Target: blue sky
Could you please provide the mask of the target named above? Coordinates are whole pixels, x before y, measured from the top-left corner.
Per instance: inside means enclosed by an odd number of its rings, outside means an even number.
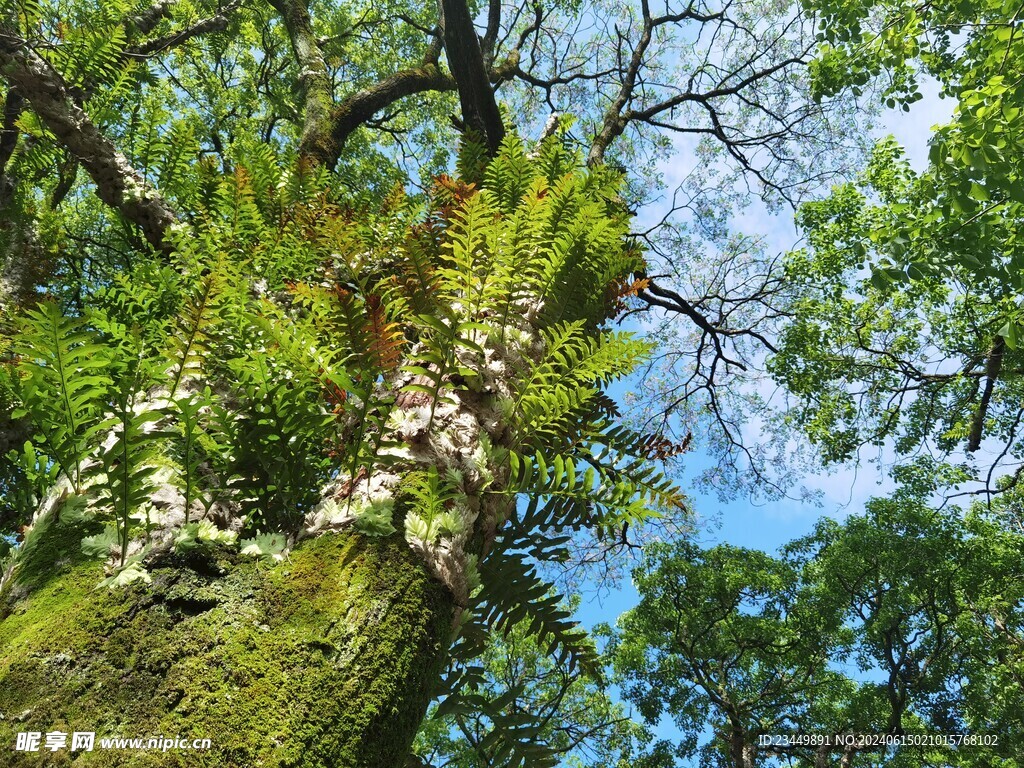
[[[865,461],[858,467],[843,467],[829,474],[804,478],[807,487],[821,491],[820,501],[816,503],[786,499],[757,504],[744,496],[731,501],[723,501],[714,495],[700,492],[692,484],[683,483],[698,517],[697,540],[710,546],[721,542],[773,552],[785,543],[810,532],[815,522],[823,515],[842,517],[860,511],[870,497],[886,493],[892,486],[876,465]],[[928,140],[932,127],[950,120],[953,101],[939,99],[935,84],[925,83],[922,87],[923,99],[914,105],[909,113],[898,110],[889,110],[879,114],[872,134],[879,138],[891,134],[903,145],[914,168],[922,171],[927,162]],[[756,202],[734,219],[734,226],[743,232],[763,236],[771,252],[787,251],[798,244],[799,236],[794,225],[792,209],[773,214]],[[579,612],[580,621],[589,626],[603,621],[611,622],[636,602],[637,595],[628,577],[612,592],[586,597]],[[692,170],[680,158],[693,153],[681,153],[661,167],[670,188]],[[686,476],[695,477],[715,459],[698,449],[686,454]]]
[[[726,503],[713,496],[690,490],[698,515],[707,521],[720,524],[719,529],[703,530],[701,538],[709,543],[724,542],[771,552],[792,539],[807,533],[822,514],[841,516],[860,510],[867,499],[884,492],[891,486],[875,465],[864,462],[860,467],[845,467],[829,475],[805,478],[806,486],[822,491],[821,505],[787,499],[755,506],[745,497]],[[907,113],[900,110],[888,110],[879,115],[873,134],[879,138],[892,134],[903,145],[914,168],[922,171],[927,164],[928,140],[932,126],[948,122],[954,102],[938,98],[937,86],[926,82],[921,89],[925,97]],[[743,232],[764,237],[770,252],[783,252],[798,245],[799,239],[791,209],[772,214],[756,201],[735,220],[735,226]],[[695,452],[686,456],[696,475],[713,459]],[[667,178],[675,175],[672,168],[665,168]]]

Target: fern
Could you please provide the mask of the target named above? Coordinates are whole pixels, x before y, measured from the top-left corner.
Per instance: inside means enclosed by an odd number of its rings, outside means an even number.
[[[587,634],[571,619],[571,615],[562,605],[562,596],[552,593],[550,585],[537,575],[535,567],[528,563],[524,554],[498,550],[479,567],[482,587],[474,606],[482,626],[492,627],[500,631],[510,629],[512,625],[527,621],[528,632],[547,644],[548,653],[569,661],[571,667],[578,665],[592,675],[600,675],[600,667],[598,654]]]
[[[14,350],[21,358],[21,368],[26,376],[22,384],[21,398],[24,405],[15,415],[29,415],[36,429],[36,437],[47,453],[60,467],[76,492],[83,490],[82,462],[104,427],[101,419],[105,402],[112,384],[107,372],[110,362],[108,350],[97,342],[95,335],[85,328],[84,320],[65,317],[53,301],[45,301],[25,313],[25,320]]]
[[[430,222],[415,226],[407,238],[401,251],[402,259],[400,263],[402,274],[399,280],[399,294],[406,299],[413,314],[428,314],[436,309],[438,286],[437,266],[439,258],[437,236]]]
[[[155,487],[153,477],[161,465],[157,442],[158,435],[146,426],[164,417],[163,412],[153,408],[146,402],[145,394],[152,383],[141,349],[137,349],[135,359],[128,361],[129,374],[122,377],[115,389],[112,418],[105,420],[103,426],[110,429],[112,439],[101,457],[104,480],[99,486],[98,494],[100,503],[112,510],[118,537],[121,566],[125,566],[132,530],[142,524],[148,538],[150,523],[148,516],[150,496]],[[132,523],[137,514],[145,514],[144,522]]]
[[[44,454],[37,451],[32,441],[26,441],[20,451],[10,450],[4,460],[14,470],[13,477],[5,477],[3,484],[3,492],[0,501],[13,515],[13,521],[30,521],[40,502],[57,480],[61,467]]]
[[[200,155],[200,145],[193,126],[184,120],[173,120],[170,125],[162,145],[162,151],[157,154],[151,164],[159,188],[166,194],[180,201],[184,205],[191,205],[194,192],[194,163]]]
[[[438,289],[443,305],[462,305],[467,316],[471,316],[481,308],[487,277],[494,261],[488,241],[488,234],[495,231],[492,222],[497,210],[491,205],[492,195],[475,194],[465,201],[454,216],[447,230],[442,250],[443,265],[438,271]]]
[[[489,161],[487,145],[485,139],[472,129],[468,129],[464,134],[457,158],[457,167],[459,178],[470,183],[479,183],[483,178]]]
[[[444,386],[458,387],[449,379],[452,375],[463,378],[475,379],[478,375],[476,370],[460,364],[456,353],[461,349],[483,356],[483,350],[478,343],[471,338],[473,331],[487,329],[479,323],[458,320],[452,313],[446,313],[443,318],[432,315],[419,315],[414,319],[423,347],[418,353],[418,361],[401,368],[417,377],[402,389],[406,392],[422,392],[428,396],[431,406],[428,429],[432,426],[438,403],[454,401],[440,393]]]
[[[86,86],[90,80],[105,83],[116,81],[124,66],[123,54],[126,44],[125,30],[121,24],[108,26],[94,25],[75,26],[66,28],[63,44],[53,50],[52,55],[55,65],[68,85]]]
[[[503,140],[500,152],[488,166],[484,174],[484,187],[495,196],[499,209],[505,214],[511,214],[519,204],[536,178],[536,169],[533,162],[527,156],[522,141],[517,135],[510,133]]]
[[[544,354],[531,368],[529,378],[525,380],[512,407],[510,419],[524,439],[536,441],[537,436],[568,434],[589,408],[589,403],[600,392],[595,385],[603,386],[633,370],[650,350],[647,344],[634,340],[630,333],[609,333],[592,336],[585,333],[583,320],[574,323],[558,324],[542,331]]]
[[[457,496],[457,489],[452,483],[442,479],[436,467],[431,466],[425,473],[417,473],[407,478],[406,494],[412,498],[412,504],[404,519],[407,537],[429,543],[435,542],[443,532],[460,533],[461,525],[457,515],[451,510]]]
[[[178,185],[198,210],[193,222],[173,231],[177,253],[169,267],[112,279],[92,297],[87,321],[64,318],[53,304],[38,309],[25,336],[26,409],[37,409],[41,450],[71,476],[110,434],[101,456],[105,477],[94,476],[98,496],[114,516],[110,533],[88,545],[100,551],[116,540],[123,562],[142,529],[157,466],[173,458],[185,507],[185,524],[174,537],[180,549],[219,539],[220,533],[190,515],[197,501],[209,511],[216,500],[230,499],[246,519],[249,554],[281,553],[262,540],[295,533],[329,481],[368,482],[385,469],[401,478],[396,498],[369,499],[349,494],[357,529],[368,535],[387,534],[403,511],[405,536],[421,554],[450,556],[460,598],[468,596],[476,617],[464,626],[455,652],[463,663],[479,653],[485,627],[523,626],[573,667],[597,668],[594,648],[537,570],[539,564],[565,557],[572,533],[584,529],[602,534],[682,507],[682,496],[649,461],[675,452],[676,446],[616,426],[617,411],[603,390],[642,360],[649,347],[629,334],[601,330],[611,313],[640,288],[630,278],[642,261],[630,242],[614,174],[581,170],[581,159],[556,138],[530,153],[512,136],[489,167],[468,137],[460,161],[462,179],[438,178],[423,209],[396,189],[377,212],[345,207],[323,172],[300,164],[283,170],[271,149],[232,149],[235,171],[226,177],[212,159],[189,165],[196,129],[181,123],[182,151],[171,143],[141,142],[153,175]],[[493,701],[494,742],[507,760],[546,765],[542,750],[528,748],[531,720]],[[392,442],[402,435],[400,416],[424,423],[434,464]],[[440,446],[458,430],[464,425],[472,456]],[[166,393],[171,407],[159,413],[144,404],[149,392]],[[452,695],[475,696],[471,664]],[[117,579],[140,579],[138,568],[125,568]],[[429,407],[429,418],[410,409],[419,403]]]
[[[173,361],[171,365],[168,399],[174,399],[184,379],[200,371],[203,358],[210,353],[213,332],[220,314],[225,277],[222,264],[218,264],[201,279],[198,287],[187,299],[171,336],[169,352]]]
[[[216,443],[202,427],[201,418],[204,411],[209,411],[214,399],[210,390],[207,386],[202,392],[190,394],[173,400],[173,411],[177,418],[181,439],[178,453],[185,524],[189,523],[191,510],[194,502],[203,498],[199,483],[200,471],[211,445],[216,448]]]

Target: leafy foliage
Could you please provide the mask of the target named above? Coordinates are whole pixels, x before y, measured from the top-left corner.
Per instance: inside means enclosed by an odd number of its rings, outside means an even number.
[[[818,90],[824,95],[850,86],[856,91],[884,72],[886,103],[909,110],[921,96],[918,85],[923,73],[937,81],[943,97],[955,100],[952,121],[933,130],[927,169],[915,173],[893,140],[882,141],[857,182],[836,187],[829,199],[804,206],[799,218],[811,248],[790,255],[787,273],[798,285],[800,298],[772,371],[798,394],[805,405],[791,417],[821,443],[826,460],[849,459],[861,445],[894,441],[903,455],[922,448],[944,456],[961,447],[974,454],[990,439],[998,457],[987,466],[969,467],[990,492],[1009,459],[1019,462],[1019,357],[1021,274],[1019,232],[1024,203],[1019,113],[1024,105],[1024,88],[1018,76],[1024,48],[1016,31],[1020,10],[1014,3],[981,1],[961,3],[809,3],[822,17],[821,46],[813,69]]]
[[[512,136],[476,183],[441,177],[423,202],[396,191],[375,209],[360,207],[327,187],[325,176],[299,165],[277,173],[269,156],[223,175],[201,166],[196,221],[176,227],[170,264],[126,270],[64,312],[52,300],[29,312],[21,365],[26,405],[40,444],[50,448],[65,474],[92,473],[76,487],[86,504],[76,514],[105,523],[104,532],[82,542],[89,555],[116,558],[108,587],[147,581],[146,556],[155,547],[196,554],[227,546],[270,563],[280,562],[299,537],[351,523],[363,536],[389,536],[399,531],[449,585],[465,612],[445,687],[445,712],[461,711],[484,699],[486,685],[474,662],[494,632],[534,637],[554,665],[576,679],[598,680],[601,666],[593,644],[540,573],[540,564],[564,558],[566,533],[586,529],[613,540],[617,531],[659,515],[684,515],[682,496],[649,461],[671,449],[616,425],[617,410],[603,390],[643,361],[649,345],[606,327],[614,295],[643,262],[628,235],[616,177],[604,168],[586,171],[558,137],[547,141],[531,157]],[[543,714],[508,710],[502,699],[487,711],[492,727],[485,746],[498,760],[547,765],[533,739],[549,731]],[[69,393],[68,407],[41,397],[44,385]]]
[[[723,544],[704,550],[686,543],[652,547],[635,575],[642,601],[609,632],[617,682],[649,725],[671,716],[681,736],[654,746],[653,751],[716,766],[756,765],[847,766],[1003,765],[1014,760],[1013,748],[999,745],[1020,733],[1021,688],[1018,681],[1021,631],[1016,569],[1010,562],[1022,545],[1022,536],[980,505],[970,511],[932,508],[926,501],[935,488],[931,465],[901,472],[902,485],[892,497],[871,499],[865,512],[841,522],[824,518],[813,533],[786,546],[780,558]],[[786,733],[825,734],[903,734],[924,737],[915,745],[819,744],[761,738]],[[968,733],[970,748],[926,739],[937,733]]]

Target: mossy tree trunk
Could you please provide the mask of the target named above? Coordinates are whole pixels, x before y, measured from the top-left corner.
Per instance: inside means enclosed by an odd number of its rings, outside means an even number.
[[[53,522],[36,532],[0,596],[0,744],[6,766],[159,766],[392,768],[403,764],[447,655],[454,610],[450,591],[430,576],[400,534],[372,540],[354,532],[326,535],[305,541],[286,561],[273,567],[226,552],[186,559],[167,553],[149,564],[153,582],[116,590],[98,589],[99,566],[77,555],[83,530]],[[94,751],[13,752],[17,732],[96,732]],[[100,749],[100,739],[109,737],[211,739],[210,751]]]

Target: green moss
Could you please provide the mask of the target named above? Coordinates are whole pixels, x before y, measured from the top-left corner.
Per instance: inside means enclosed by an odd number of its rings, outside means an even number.
[[[445,659],[453,608],[446,590],[425,573],[399,535],[373,541],[354,534],[314,538],[292,553],[290,561],[274,567],[221,553],[220,560],[166,556],[151,568],[153,583],[115,592],[94,589],[101,576],[98,565],[70,556],[57,576],[20,575],[5,597],[8,612],[0,624],[0,745],[10,766],[160,766],[392,768],[404,758]],[[212,739],[210,752],[166,752],[106,750],[28,754],[9,752],[18,731],[96,731],[97,738],[157,736]],[[57,527],[44,538],[51,543],[81,535]],[[40,553],[22,561],[43,569]]]

